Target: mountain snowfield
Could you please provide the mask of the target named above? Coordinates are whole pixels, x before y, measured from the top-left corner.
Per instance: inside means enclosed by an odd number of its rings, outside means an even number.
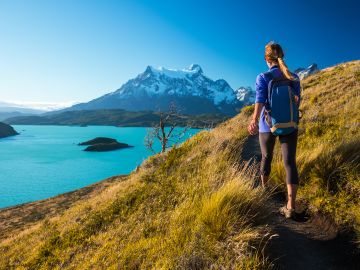
[[[174,102],[183,114],[220,113],[230,115],[235,115],[241,107],[252,101],[250,92],[251,88],[241,88],[235,90],[223,79],[213,80],[206,76],[200,66],[196,64],[193,64],[188,67],[180,70],[176,69],[170,69],[162,67],[156,68],[148,65],[143,73],[125,83],[117,90],[89,102],[75,105],[66,110],[118,109],[123,109],[131,111],[140,111],[149,110],[153,111],[162,110],[168,110],[170,102]]]
[[[149,96],[168,95],[174,95],[184,96],[189,95],[207,98],[213,100],[214,104],[218,105],[223,102],[228,103],[232,103],[236,101],[236,96],[234,95],[234,91],[225,80],[221,80],[213,81],[204,75],[200,66],[193,63],[190,67],[181,70],[167,69],[163,67],[155,68],[151,66],[147,67],[144,73],[142,73],[135,79],[130,81],[118,90],[112,93],[112,95],[117,95],[122,99],[134,95],[145,93]]]

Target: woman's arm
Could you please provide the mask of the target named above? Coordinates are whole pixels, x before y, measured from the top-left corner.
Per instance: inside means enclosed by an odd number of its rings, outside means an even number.
[[[264,105],[263,103],[255,103],[255,107],[254,112],[249,125],[248,128],[248,132],[252,135],[254,135],[258,133],[258,129],[259,117],[262,109]]]
[[[254,112],[252,117],[252,121],[253,120],[259,121],[260,114],[262,109],[264,105],[264,103],[255,103],[255,107]]]
[[[262,74],[259,74],[256,79],[255,88],[256,91],[255,106],[254,112],[249,125],[248,128],[248,132],[252,135],[254,135],[258,133],[258,129],[259,117],[263,107],[267,98],[267,84]]]

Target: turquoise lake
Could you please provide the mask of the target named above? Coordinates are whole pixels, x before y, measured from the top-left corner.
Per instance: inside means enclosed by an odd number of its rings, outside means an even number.
[[[80,188],[111,176],[130,173],[145,159],[153,153],[146,148],[144,144],[147,128],[143,127],[90,126],[86,127],[64,126],[46,126],[15,125],[13,126],[21,135],[0,139],[0,208],[47,198],[66,192]],[[107,152],[88,152],[82,151],[86,146],[78,146],[79,142],[87,141],[96,137],[110,137],[136,147]],[[202,129],[190,129],[180,141],[184,141]],[[155,149],[160,151],[160,145],[156,143]]]

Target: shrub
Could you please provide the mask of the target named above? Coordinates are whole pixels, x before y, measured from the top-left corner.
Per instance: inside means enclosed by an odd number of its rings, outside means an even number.
[[[253,114],[255,107],[255,105],[250,105],[246,106],[241,109],[241,113],[242,113],[247,116],[249,116]]]

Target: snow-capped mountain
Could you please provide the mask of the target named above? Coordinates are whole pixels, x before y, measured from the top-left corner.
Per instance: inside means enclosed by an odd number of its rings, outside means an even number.
[[[243,103],[244,105],[253,104],[255,101],[255,91],[250,87],[241,87],[237,89],[236,92],[237,99]]]
[[[295,70],[295,73],[299,76],[300,80],[301,80],[307,77],[312,74],[319,72],[319,70],[317,66],[317,64],[313,63],[315,64],[313,64],[306,68],[299,68]]]
[[[144,72],[140,74],[135,78],[130,80],[121,86],[118,90],[100,97],[89,102],[75,105],[65,110],[82,110],[105,109],[123,109],[131,111],[141,111],[148,110],[155,111],[160,110],[164,111],[168,110],[170,102],[174,102],[183,114],[220,113],[231,115],[236,114],[248,98],[247,94],[241,91],[234,91],[225,80],[221,79],[215,81],[204,75],[202,68],[199,65],[193,64],[187,68],[181,70],[169,69],[163,67],[155,68],[148,65]]]

